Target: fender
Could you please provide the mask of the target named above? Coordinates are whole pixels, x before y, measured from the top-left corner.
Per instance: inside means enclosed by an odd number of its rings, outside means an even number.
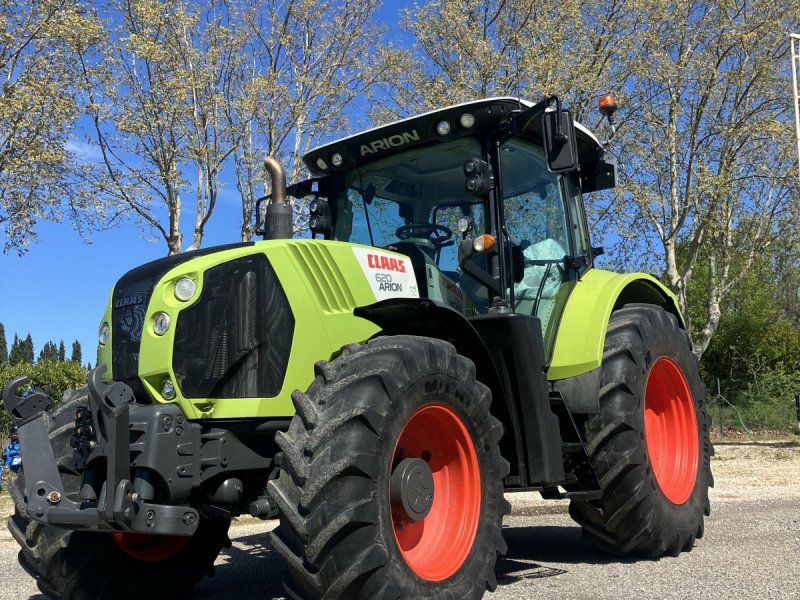
[[[569,297],[561,318],[551,361],[547,373],[547,378],[553,386],[554,390],[561,393],[571,412],[597,413],[597,394],[599,387],[599,371],[602,361],[605,338],[611,313],[616,309],[628,303],[642,303],[658,305],[677,317],[682,328],[686,326],[678,308],[676,296],[653,276],[643,273],[620,274],[598,269],[590,269],[577,282]]]
[[[475,365],[478,380],[490,388],[492,395],[491,413],[504,425],[505,434],[500,441],[501,453],[510,462],[511,472],[505,483],[507,487],[526,487],[562,481],[564,477],[559,421],[551,409],[547,383],[544,373],[544,353],[539,319],[525,315],[486,315],[467,319],[459,312],[441,303],[428,299],[395,298],[356,308],[353,313],[378,325],[382,329],[375,336],[399,335],[415,335],[436,338],[450,342],[460,354],[471,359]]]
[[[486,345],[470,322],[459,312],[441,303],[427,299],[395,298],[378,302],[374,304],[355,308],[353,314],[377,325],[382,330],[375,335],[394,335],[401,334],[431,337],[447,341],[454,345],[459,353],[471,359],[475,365],[478,379],[492,390],[496,398],[504,400],[505,393],[500,380],[497,367]]]

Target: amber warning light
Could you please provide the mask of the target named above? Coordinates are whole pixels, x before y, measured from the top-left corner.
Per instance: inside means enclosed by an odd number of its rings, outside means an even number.
[[[606,93],[600,97],[598,102],[599,110],[602,115],[611,118],[618,108],[615,97],[612,93]]]

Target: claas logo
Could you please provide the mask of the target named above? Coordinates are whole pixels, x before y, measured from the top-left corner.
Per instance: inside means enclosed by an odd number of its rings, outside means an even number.
[[[405,266],[402,260],[384,255],[368,254],[367,256],[368,262],[368,266],[373,269],[379,269],[404,273],[406,272]]]

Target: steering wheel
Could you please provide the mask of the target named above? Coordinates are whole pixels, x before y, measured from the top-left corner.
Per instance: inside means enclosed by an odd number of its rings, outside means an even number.
[[[432,223],[413,223],[401,226],[396,230],[395,235],[401,240],[406,240],[412,238],[420,238],[425,239],[431,242],[438,248],[451,238],[453,234],[451,229],[443,225]]]

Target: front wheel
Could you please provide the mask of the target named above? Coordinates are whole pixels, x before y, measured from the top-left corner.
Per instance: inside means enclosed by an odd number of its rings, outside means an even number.
[[[290,564],[286,589],[293,598],[418,598],[473,599],[496,587],[494,568],[497,556],[505,551],[501,529],[503,516],[510,508],[503,496],[503,478],[508,472],[508,463],[501,458],[498,445],[503,426],[490,414],[490,390],[475,380],[475,366],[445,342],[428,338],[396,336],[375,339],[364,346],[347,346],[334,361],[316,365],[317,377],[306,394],[295,392],[294,401],[297,412],[287,433],[276,436],[284,454],[282,474],[268,488],[280,511],[280,524],[272,536],[274,545]]]
[[[710,514],[708,488],[714,484],[709,464],[713,449],[709,439],[710,419],[705,406],[705,388],[699,376],[697,359],[691,352],[689,338],[673,315],[654,305],[629,304],[613,313],[608,328],[601,371],[600,412],[586,421],[585,432],[588,451],[602,488],[602,498],[596,501],[570,503],[570,514],[583,528],[584,535],[601,548],[617,553],[654,557],[677,554],[691,550],[696,539],[703,536],[704,517]]]

